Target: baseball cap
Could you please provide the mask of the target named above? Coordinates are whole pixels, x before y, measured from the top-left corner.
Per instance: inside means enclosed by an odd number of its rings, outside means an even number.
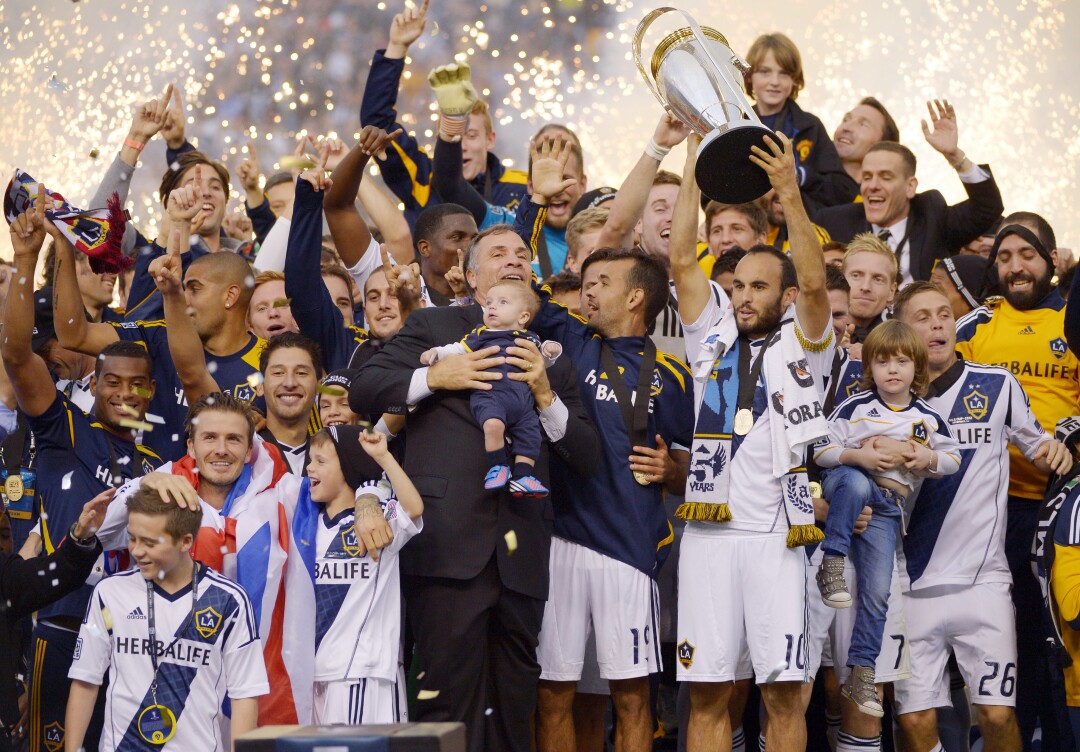
[[[1080,429],[1080,416],[1069,416],[1061,419],[1057,422],[1055,429],[1055,439],[1063,443],[1067,444],[1075,438]]]
[[[590,208],[594,208],[614,199],[617,193],[617,189],[609,186],[606,186],[591,190],[582,195],[576,203],[572,212],[572,217],[585,210]]]

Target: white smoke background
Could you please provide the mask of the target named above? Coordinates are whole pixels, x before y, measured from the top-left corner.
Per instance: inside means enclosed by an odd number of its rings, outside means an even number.
[[[133,107],[178,82],[187,94],[190,137],[209,155],[223,159],[235,175],[247,137],[256,138],[264,175],[274,172],[276,159],[291,153],[298,132],[340,136],[349,144],[359,130],[359,103],[373,50],[385,46],[390,21],[401,0],[242,0],[233,3],[118,0],[1,0],[0,121],[0,170],[6,177],[18,165],[77,205],[88,199],[123,140]],[[1038,210],[1053,224],[1063,248],[1080,243],[1080,214],[1075,210],[1080,167],[1080,2],[1061,0],[879,0],[869,3],[810,0],[755,0],[745,3],[684,0],[681,7],[724,34],[741,55],[759,33],[780,30],[792,37],[802,53],[807,83],[798,103],[821,118],[831,133],[846,110],[867,94],[881,98],[900,125],[902,139],[918,155],[920,189],[939,188],[951,202],[965,196],[955,173],[923,140],[919,124],[928,98],[948,98],[957,108],[961,146],[974,161],[990,163],[1004,195],[1006,210]],[[619,184],[649,138],[662,109],[642,83],[630,55],[632,30],[653,5],[625,0],[432,1],[427,31],[412,50],[397,110],[422,143],[431,144],[436,122],[425,72],[454,58],[470,62],[477,87],[493,106],[498,132],[497,152],[509,165],[524,166],[527,138],[546,121],[567,122],[582,136],[590,187]],[[128,204],[134,221],[148,237],[154,237],[161,208],[154,195],[166,162],[160,137],[146,148]],[[677,150],[663,166],[681,174],[682,154]],[[0,255],[10,258],[10,245],[3,235]]]

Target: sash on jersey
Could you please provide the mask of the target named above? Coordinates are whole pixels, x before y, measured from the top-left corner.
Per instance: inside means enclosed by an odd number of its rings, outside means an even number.
[[[790,547],[808,545],[823,540],[823,532],[814,524],[813,507],[804,461],[806,449],[828,434],[828,425],[821,406],[821,395],[808,368],[805,351],[819,351],[831,345],[831,330],[823,343],[810,342],[799,330],[791,314],[792,306],[779,327],[778,346],[764,347],[760,355],[769,409],[776,413],[770,416],[771,471],[780,481],[789,529],[786,543]],[[686,500],[676,511],[676,516],[683,520],[727,522],[734,517],[730,499],[730,464],[739,442],[733,442],[732,431],[741,374],[738,368],[740,343],[733,313],[729,311],[720,322],[717,330],[703,341],[701,359],[692,365],[695,381],[705,382],[697,414]]]
[[[114,192],[109,199],[106,208],[80,210],[67,203],[59,193],[48,191],[48,195],[54,201],[54,208],[47,210],[45,214],[76,249],[89,257],[90,267],[95,274],[118,273],[133,265],[133,260],[122,253],[122,242],[125,230],[126,220],[118,194]],[[38,182],[22,170],[17,169],[7,188],[4,203],[5,216],[9,224],[15,221],[19,215],[33,207],[37,200]]]

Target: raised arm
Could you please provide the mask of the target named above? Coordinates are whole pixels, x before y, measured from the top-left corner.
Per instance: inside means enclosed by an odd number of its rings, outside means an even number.
[[[412,262],[415,256],[412,234],[407,221],[388,191],[375,182],[368,180],[360,183],[358,198],[361,204],[371,217],[383,237],[384,242],[396,262],[400,264],[406,264]]]
[[[95,356],[104,348],[119,338],[114,328],[109,324],[88,322],[79,289],[74,255],[76,251],[67,239],[58,233],[54,238],[55,257],[54,268],[53,307],[54,325],[59,343],[63,348]]]
[[[463,172],[461,138],[468,126],[469,114],[479,97],[471,81],[471,69],[466,63],[452,63],[433,69],[428,77],[438,103],[440,114],[439,134],[436,141],[432,185],[444,202],[460,204],[469,210],[478,226],[483,223],[488,211],[488,204],[480,194],[465,178]]]
[[[32,351],[32,334],[34,326],[34,298],[33,283],[38,259],[45,236],[44,187],[40,184],[36,205],[17,218],[10,226],[10,239],[14,252],[15,280],[7,297],[3,331],[0,347],[4,367],[11,382],[19,408],[30,417],[43,414],[57,398],[57,393],[45,361]]]
[[[799,291],[795,304],[799,323],[805,336],[814,341],[820,340],[831,325],[831,308],[825,284],[825,261],[817,235],[807,214],[797,182],[793,146],[787,136],[777,132],[783,149],[770,139],[764,139],[767,149],[753,145],[750,159],[767,173],[781,203],[787,219],[791,257],[797,272]]]
[[[697,321],[708,303],[711,293],[710,282],[697,261],[697,238],[700,192],[695,177],[697,150],[700,139],[696,134],[690,134],[687,144],[687,152],[681,184],[673,211],[669,245],[671,271],[676,288],[680,315],[684,324],[691,324]]]
[[[364,170],[371,156],[375,155],[382,159],[386,158],[385,150],[398,132],[390,134],[375,126],[365,126],[357,143],[334,170],[323,203],[323,209],[332,237],[346,267],[354,267],[370,246],[371,236],[366,224],[356,208],[355,203],[363,177]]]
[[[600,236],[600,247],[630,247],[633,243],[633,230],[642,215],[655,178],[663,159],[671,149],[687,138],[690,129],[678,118],[665,113],[661,118],[650,140],[636,164],[620,186],[611,206],[611,211]]]

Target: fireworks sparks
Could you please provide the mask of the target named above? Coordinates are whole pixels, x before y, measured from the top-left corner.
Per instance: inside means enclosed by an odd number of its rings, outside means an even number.
[[[134,106],[160,94],[169,80],[180,86],[186,102],[186,135],[202,149],[236,170],[248,137],[259,143],[264,172],[287,163],[298,133],[339,133],[348,140],[359,132],[358,113],[370,56],[385,45],[390,22],[400,1],[240,0],[222,7],[200,0],[185,5],[134,0],[105,3],[72,3],[59,0],[10,0],[0,12],[8,53],[0,61],[0,122],[8,138],[0,167],[5,174],[18,165],[56,186],[77,203],[90,196],[124,138]],[[807,82],[799,103],[819,116],[830,130],[862,95],[878,95],[900,123],[902,138],[919,156],[920,188],[938,187],[954,202],[964,194],[951,169],[922,140],[919,128],[925,98],[948,97],[958,108],[962,147],[976,161],[991,162],[1009,209],[1039,209],[1055,226],[1063,245],[1077,242],[1080,220],[1068,207],[1080,184],[1080,84],[1071,73],[1080,63],[1080,52],[1065,43],[1080,36],[1076,14],[1066,14],[1066,0],[990,0],[981,4],[886,0],[853,12],[850,2],[764,2],[726,7],[721,18],[706,0],[678,2],[703,24],[716,26],[742,54],[757,34],[777,28],[790,34],[801,49]],[[652,131],[660,111],[640,81],[630,58],[630,35],[642,15],[657,4],[625,0],[527,0],[464,4],[433,0],[426,31],[411,48],[397,101],[404,125],[430,145],[436,118],[425,72],[454,58],[470,62],[478,90],[489,100],[498,132],[496,151],[508,166],[524,165],[526,139],[547,121],[565,121],[578,132],[584,147],[589,186],[618,185]],[[148,237],[156,236],[161,210],[155,191],[166,162],[160,136],[146,148],[127,203],[135,223]],[[674,154],[665,166],[678,172],[681,164]],[[234,181],[233,200],[244,200]],[[0,255],[11,256],[6,239]]]

